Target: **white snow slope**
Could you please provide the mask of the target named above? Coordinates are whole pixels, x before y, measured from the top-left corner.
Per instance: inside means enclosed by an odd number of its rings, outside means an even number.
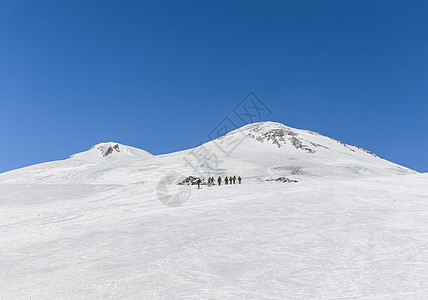
[[[144,151],[114,143],[105,143],[65,160],[42,164],[0,174],[0,299],[352,299],[427,299],[428,292],[428,176],[388,162],[365,151],[307,131],[293,129],[277,123],[268,122],[249,125],[198,148],[156,157]],[[190,196],[183,205],[171,207],[159,201],[159,183],[169,174],[176,172],[191,176],[195,172],[190,165],[196,161],[199,171],[212,175],[242,175],[243,185],[190,187]],[[297,183],[265,182],[279,176],[297,179]],[[224,153],[227,144],[238,139],[239,145],[234,150]]]

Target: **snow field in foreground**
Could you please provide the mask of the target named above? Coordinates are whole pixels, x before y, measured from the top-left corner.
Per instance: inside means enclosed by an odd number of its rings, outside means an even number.
[[[292,184],[274,183],[248,184],[197,189],[192,187],[191,196],[184,205],[177,207],[164,206],[156,197],[155,181],[129,185],[41,184],[0,184],[0,299],[7,299],[238,299],[330,299],[334,298],[385,299],[424,299],[428,293],[428,174],[419,174],[354,180],[306,179]]]

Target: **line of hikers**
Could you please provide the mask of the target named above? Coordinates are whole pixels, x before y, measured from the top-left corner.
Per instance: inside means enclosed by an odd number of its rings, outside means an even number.
[[[235,176],[231,177],[233,176],[227,177],[227,175],[224,179],[225,186],[226,185],[231,184],[235,184],[237,180],[240,185],[242,181],[242,179],[239,175],[238,177]],[[214,177],[209,177],[208,180],[208,186],[210,186],[214,185],[214,181],[215,181]],[[220,186],[222,182],[222,178],[219,176],[217,180],[219,186]]]

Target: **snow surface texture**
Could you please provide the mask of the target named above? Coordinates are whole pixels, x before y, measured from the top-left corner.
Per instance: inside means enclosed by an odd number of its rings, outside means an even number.
[[[427,299],[428,292],[428,176],[386,161],[366,151],[308,131],[294,129],[278,123],[267,122],[248,125],[223,137],[193,149],[166,155],[154,156],[145,151],[115,143],[103,143],[63,161],[50,162],[0,174],[0,299],[284,299]],[[167,206],[159,201],[159,180],[173,173],[192,175],[201,170],[213,176],[239,175],[243,177],[243,185],[204,187],[189,186],[188,202],[176,207]],[[298,183],[266,182],[281,176],[293,179]]]

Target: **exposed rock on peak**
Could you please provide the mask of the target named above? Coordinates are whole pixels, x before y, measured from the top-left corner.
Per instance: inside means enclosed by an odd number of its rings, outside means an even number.
[[[119,152],[120,152],[120,149],[119,144],[115,144],[113,145],[110,143],[104,143],[102,144],[96,145],[90,148],[93,149],[97,149],[101,153],[103,157],[105,157],[113,153],[114,151]]]
[[[242,128],[246,134],[247,137],[252,138],[262,143],[265,142],[269,142],[275,145],[279,148],[284,147],[288,143],[294,147],[294,148],[302,150],[308,153],[315,153],[315,150],[305,143],[305,142],[293,128],[288,127],[283,124],[279,123],[271,122],[263,122],[247,125]],[[313,144],[312,146],[318,147]]]
[[[302,130],[289,127],[281,123],[273,122],[261,122],[257,123],[249,124],[227,134],[226,136],[238,133],[243,134],[247,137],[255,140],[261,143],[270,143],[275,145],[279,148],[284,148],[289,145],[296,149],[301,150],[307,153],[316,153],[320,148],[325,149],[331,149],[327,144],[313,142],[310,136],[325,138],[335,142],[341,145],[350,151],[355,152],[359,150],[375,157],[377,157],[377,155],[368,150],[356,146],[352,146],[338,140],[328,137],[322,135],[317,132],[306,130]]]

